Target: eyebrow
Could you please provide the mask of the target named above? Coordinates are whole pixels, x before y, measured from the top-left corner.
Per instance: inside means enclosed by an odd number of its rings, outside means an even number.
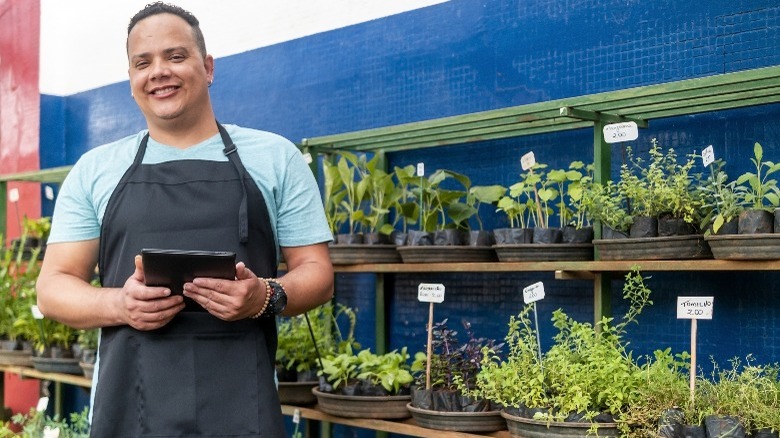
[[[167,48],[162,52],[167,55],[175,52],[180,51],[184,52],[189,55],[189,51],[186,46],[174,46],[176,47]],[[147,58],[151,56],[151,52],[146,52],[138,54],[133,55],[129,58],[132,60],[139,58]]]

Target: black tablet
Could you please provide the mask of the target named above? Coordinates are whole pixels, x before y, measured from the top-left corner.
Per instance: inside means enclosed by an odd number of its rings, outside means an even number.
[[[143,249],[142,253],[145,281],[146,286],[161,286],[168,287],[172,294],[183,294],[183,284],[199,277],[219,278],[231,280],[235,279],[235,253],[224,251],[208,251],[161,249]]]

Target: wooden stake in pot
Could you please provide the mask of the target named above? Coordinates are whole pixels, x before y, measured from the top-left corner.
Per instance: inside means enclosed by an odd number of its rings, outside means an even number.
[[[431,388],[430,374],[432,351],[433,325],[434,303],[440,303],[444,302],[445,288],[443,284],[434,284],[420,283],[418,287],[418,302],[429,302],[429,317],[428,326],[427,349],[426,372],[426,390]]]
[[[534,309],[535,328],[538,351],[539,361],[540,366],[542,366],[542,355],[540,339],[540,333],[536,303],[537,301],[541,300],[545,297],[544,286],[542,282],[538,282],[523,288],[523,296],[525,304],[533,303]]]
[[[695,391],[696,361],[697,357],[696,351],[697,335],[697,322],[699,319],[712,320],[714,305],[714,297],[689,297],[681,296],[677,298],[677,319],[691,319],[691,346],[690,389],[690,399],[693,403]]]

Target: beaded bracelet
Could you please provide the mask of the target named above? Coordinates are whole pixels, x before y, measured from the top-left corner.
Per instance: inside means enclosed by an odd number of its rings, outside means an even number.
[[[264,303],[260,311],[250,317],[250,319],[256,319],[260,317],[260,316],[264,314],[269,304],[272,291],[270,285],[267,280],[260,278],[258,279],[265,284],[265,289],[266,291]]]

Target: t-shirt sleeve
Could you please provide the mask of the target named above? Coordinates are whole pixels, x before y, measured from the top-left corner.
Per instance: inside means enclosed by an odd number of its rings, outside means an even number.
[[[84,166],[81,162],[77,162],[67,176],[61,187],[56,200],[52,220],[52,225],[48,243],[70,242],[88,240],[99,238],[100,232],[100,226],[96,210],[93,206],[89,188],[91,184],[86,181]]]
[[[304,159],[301,153],[296,150],[289,158],[281,187],[281,193],[277,200],[277,237],[280,246],[285,247],[302,246],[331,241],[332,237],[326,219],[319,189],[313,174]]]

